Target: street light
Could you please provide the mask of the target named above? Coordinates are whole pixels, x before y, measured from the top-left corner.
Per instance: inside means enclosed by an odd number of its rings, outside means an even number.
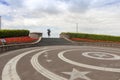
[[[76,23],[76,31],[78,34],[78,23]]]
[[[1,29],[1,15],[0,17],[0,31]]]

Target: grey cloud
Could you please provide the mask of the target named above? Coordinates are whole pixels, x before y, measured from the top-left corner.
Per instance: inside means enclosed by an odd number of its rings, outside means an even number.
[[[88,10],[90,5],[91,5],[91,2],[95,1],[93,0],[58,0],[65,3],[67,3],[65,4],[69,7],[68,8],[69,11],[74,13],[75,12],[79,13],[83,13],[87,11]]]
[[[47,0],[41,1],[43,0],[38,1],[40,0],[34,0],[36,1],[32,0],[34,1],[31,0],[31,2],[28,1],[30,0],[26,1],[25,0],[24,5],[25,5],[27,9],[34,11],[39,11],[39,13],[51,14],[49,15],[54,14],[58,14],[62,12],[59,6],[61,5],[61,1],[57,0]]]
[[[61,11],[54,5],[50,5],[50,6],[43,8],[38,9],[39,12],[41,13],[54,14],[59,14]]]
[[[71,12],[83,13],[87,11],[89,8],[91,1],[89,0],[70,0],[69,2],[69,6],[68,7]]]
[[[61,7],[60,9],[59,6],[62,5],[58,2],[65,3],[66,6],[63,7],[66,7],[66,11],[67,10],[74,13],[75,12],[79,13],[83,13],[87,11],[89,9],[90,3],[94,0],[89,1],[91,0],[54,0],[54,2],[52,2],[52,3],[48,5],[49,4],[44,4],[48,6],[46,7],[42,6],[41,8],[41,5],[39,10],[46,13],[51,14],[55,14],[64,13],[64,11]]]
[[[120,5],[120,0],[95,0],[93,3],[92,7],[95,8],[102,8],[107,7],[116,6]]]
[[[25,0],[8,0],[7,2],[9,3],[12,8],[16,9],[23,8],[23,9],[26,8],[30,9],[31,6],[34,8],[31,10],[36,11],[36,10],[39,11],[41,13],[51,14],[49,15],[53,14],[57,15],[56,14],[64,13],[64,8],[63,10],[60,6],[62,5],[63,2],[65,4],[66,10],[67,10],[74,13],[75,12],[79,13],[83,13],[87,11],[89,8],[91,1],[94,1],[92,0],[47,0],[41,1],[43,0],[39,1],[35,0],[36,1],[33,0],[33,3],[30,2],[30,4],[29,4],[29,0],[23,1]],[[27,2],[27,6],[26,4]]]
[[[23,7],[23,5],[22,0],[7,0],[8,4],[13,8]]]
[[[29,11],[29,10],[25,12],[24,11],[23,17],[28,18],[45,18],[46,17],[45,14],[40,11],[35,11],[37,10],[33,11]]]

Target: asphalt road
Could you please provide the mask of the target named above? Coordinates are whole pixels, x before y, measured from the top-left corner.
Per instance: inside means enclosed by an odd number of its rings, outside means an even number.
[[[0,80],[119,80],[120,78],[120,50],[116,48],[97,47],[87,46],[67,46],[63,45],[65,46],[49,46],[29,48],[23,49],[7,52],[4,54],[0,55]]]
[[[0,80],[120,80],[120,49],[118,48],[99,47],[95,46],[83,46],[67,45],[63,44],[65,45],[62,45],[46,46],[47,45],[35,47],[22,49],[11,51],[5,53],[0,55]]]

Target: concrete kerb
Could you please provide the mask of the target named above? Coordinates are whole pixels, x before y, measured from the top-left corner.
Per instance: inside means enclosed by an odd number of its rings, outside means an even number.
[[[30,35],[30,37],[35,38],[40,38],[36,41],[31,43],[28,43],[16,44],[4,45],[0,46],[0,53],[12,50],[24,48],[31,47],[35,46],[35,45],[41,41],[42,37],[42,33],[30,33],[29,37]],[[31,35],[32,35],[33,36],[31,36]]]
[[[77,44],[78,42],[70,40],[70,37],[69,36],[64,34],[60,34],[60,38],[63,38],[68,41],[72,43]]]

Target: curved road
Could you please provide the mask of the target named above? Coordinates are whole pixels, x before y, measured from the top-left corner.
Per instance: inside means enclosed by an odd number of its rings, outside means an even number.
[[[36,47],[21,49],[7,52],[1,55],[0,56],[0,80],[120,80],[120,52],[119,48],[98,47],[94,46],[77,46],[62,39],[46,39],[48,38],[41,40],[41,43],[39,43],[38,47]]]

